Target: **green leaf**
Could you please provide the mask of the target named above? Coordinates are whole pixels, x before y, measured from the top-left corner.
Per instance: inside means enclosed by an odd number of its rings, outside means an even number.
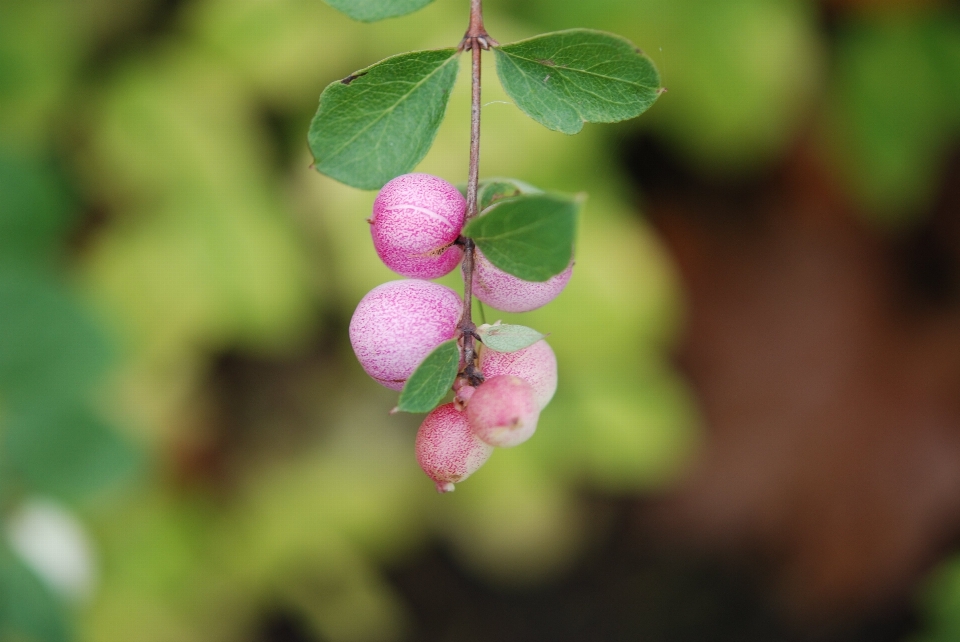
[[[45,272],[26,269],[14,269],[0,266],[0,353],[0,395],[9,403],[57,404],[62,399],[82,397],[105,371],[110,362],[111,350],[108,337],[76,297]]]
[[[77,500],[134,472],[141,463],[141,456],[132,444],[87,408],[71,405],[58,407],[44,406],[11,410],[3,430],[1,443],[11,465],[18,475],[34,490],[68,500]]]
[[[419,413],[428,412],[434,409],[449,391],[455,380],[459,369],[460,352],[455,339],[441,344],[429,354],[408,379],[401,393],[397,409],[404,412]]]
[[[519,108],[532,118],[550,129],[573,135],[581,130],[584,122],[617,122],[638,116],[653,104],[661,92],[659,75],[652,61],[625,38],[608,33],[583,28],[551,33],[495,48],[498,75],[505,90]]]
[[[577,200],[553,194],[530,194],[502,200],[466,226],[464,235],[474,240],[487,259],[497,267],[524,280],[540,282],[545,281],[566,269],[572,260],[573,244],[580,204]]]
[[[317,170],[339,181],[360,189],[377,189],[396,176],[412,171],[429,150],[442,120],[458,71],[458,55],[455,49],[406,53],[388,58],[329,85],[321,95],[318,109],[309,129],[309,142]]]
[[[412,13],[430,4],[433,0],[325,0],[327,4],[356,20],[366,22],[371,22]]]
[[[547,336],[531,328],[520,325],[502,324],[495,325],[483,325],[478,328],[478,333],[482,342],[486,347],[498,352],[513,352],[521,350],[532,345]]]
[[[55,169],[37,160],[15,156],[0,148],[0,244],[0,255],[6,263],[12,259],[34,262],[52,258],[59,249],[59,245],[68,231],[72,213],[70,199],[62,177]]]
[[[515,179],[505,178],[492,178],[483,180],[478,188],[478,210],[482,212],[496,202],[508,198],[525,194],[542,193],[542,191],[524,182]]]
[[[0,545],[0,640],[18,640],[42,642],[66,642],[72,637],[68,623],[66,609],[49,588],[11,551],[5,546]]]

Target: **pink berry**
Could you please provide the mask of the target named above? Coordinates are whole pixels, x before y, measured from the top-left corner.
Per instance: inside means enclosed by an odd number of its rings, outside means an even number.
[[[482,302],[504,312],[527,312],[543,306],[557,297],[566,286],[572,275],[572,263],[566,270],[544,282],[532,282],[523,280],[497,268],[477,249],[475,256],[475,270],[473,284],[473,292]]]
[[[450,288],[424,280],[399,280],[385,283],[371,290],[359,303],[350,322],[349,333],[354,352],[365,371],[382,385],[395,390],[401,390],[406,380],[429,353],[441,343],[455,336],[462,309],[461,297]]]
[[[554,353],[545,340],[541,340],[520,351],[505,353],[496,352],[485,347],[481,349],[479,364],[480,370],[488,379],[501,375],[512,375],[524,380],[532,386],[538,405],[542,409],[550,402],[557,388],[557,361]]]
[[[468,403],[466,413],[471,430],[482,441],[493,446],[508,447],[516,446],[530,438],[535,432],[540,411],[532,386],[521,378],[510,375],[499,375],[488,378],[476,389]]]
[[[492,453],[493,447],[480,440],[471,432],[465,412],[458,411],[452,402],[438,407],[428,414],[421,425],[416,438],[416,454],[419,465],[435,483],[439,493],[454,491],[454,483],[461,482],[482,466]]]
[[[392,270],[404,276],[427,279],[438,278],[452,271],[461,260],[463,252],[454,242],[461,235],[465,214],[465,199],[453,185],[435,176],[419,173],[411,173],[394,178],[382,188],[374,203],[370,229],[376,251],[383,262]]]

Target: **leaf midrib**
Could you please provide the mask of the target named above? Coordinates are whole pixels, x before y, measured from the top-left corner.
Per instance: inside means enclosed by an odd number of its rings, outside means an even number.
[[[557,65],[550,66],[544,64],[537,59],[533,59],[510,52],[501,47],[499,51],[505,55],[535,64],[547,69],[557,70],[559,72],[567,71],[585,74],[606,80],[614,81],[648,90],[654,90],[655,88],[632,81],[572,67]]]

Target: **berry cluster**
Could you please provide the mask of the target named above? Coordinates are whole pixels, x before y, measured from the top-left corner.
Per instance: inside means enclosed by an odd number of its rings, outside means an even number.
[[[481,344],[474,364],[465,363],[463,341],[465,331],[477,338],[484,336],[464,324],[464,300],[451,288],[428,281],[450,273],[464,258],[462,231],[465,223],[466,200],[454,186],[435,176],[414,173],[399,176],[385,185],[376,198],[369,222],[375,250],[387,267],[408,279],[387,282],[373,289],[359,303],[348,327],[352,346],[363,369],[380,384],[399,391],[426,357],[441,344],[456,338],[461,348],[459,373],[453,385],[454,401],[437,407],[427,415],[418,432],[416,448],[418,462],[442,493],[454,490],[454,483],[467,478],[488,459],[495,446],[510,447],[526,441],[535,431],[540,412],[553,397],[557,384],[557,362],[551,347],[542,339],[520,350],[501,353]],[[503,311],[522,312],[537,308],[556,298],[570,279],[572,266],[545,282],[527,282],[496,267],[475,249],[473,278],[474,294],[484,303]]]

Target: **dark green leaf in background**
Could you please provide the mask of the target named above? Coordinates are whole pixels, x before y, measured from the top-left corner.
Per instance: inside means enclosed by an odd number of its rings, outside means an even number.
[[[501,324],[483,325],[478,328],[478,333],[483,344],[487,347],[498,352],[513,352],[521,350],[532,345],[547,336],[537,331],[523,325]]]
[[[11,551],[0,544],[0,641],[49,642],[66,642],[71,638],[64,606],[44,583]]]
[[[378,189],[394,177],[412,171],[429,150],[444,115],[449,97],[457,76],[459,59],[455,49],[406,53],[388,58],[329,85],[321,95],[319,107],[309,129],[309,142],[317,170],[351,186],[363,189]]]
[[[82,406],[70,405],[60,407],[47,405],[40,407],[7,409],[1,443],[13,471],[33,489],[66,500],[75,500],[133,473],[141,462],[140,454],[128,440],[123,437],[90,410]]]
[[[550,129],[573,135],[581,130],[584,122],[617,122],[638,116],[653,104],[661,92],[659,75],[652,61],[625,38],[603,32],[583,29],[575,29],[551,33],[495,48],[498,75],[505,90],[519,108],[532,118]]]
[[[946,13],[935,13],[894,21],[874,21],[846,26],[836,49],[836,70],[832,87],[829,142],[834,146],[855,191],[866,206],[873,222],[892,227],[914,223],[929,209],[940,188],[942,165],[960,130],[960,21]],[[896,78],[897,92],[891,93],[891,78]]]
[[[505,199],[468,224],[463,234],[473,239],[489,261],[502,270],[528,281],[545,281],[566,269],[572,258],[579,203],[572,198],[549,194],[532,194]]]
[[[428,355],[406,382],[400,396],[397,409],[404,412],[423,413],[433,410],[450,390],[456,378],[459,369],[460,353],[456,340],[450,340],[441,344]]]
[[[0,148],[0,262],[7,263],[13,261],[36,262],[51,258],[59,248],[59,244],[67,232],[72,212],[70,199],[62,177],[54,169],[35,159],[23,159]]]
[[[0,389],[0,395],[7,403],[26,404],[50,404],[66,398],[78,398],[86,394],[108,367],[112,351],[106,334],[75,296],[44,271],[0,267]]]
[[[429,4],[434,0],[324,0],[327,4],[358,21],[370,22],[403,15],[416,11]]]

